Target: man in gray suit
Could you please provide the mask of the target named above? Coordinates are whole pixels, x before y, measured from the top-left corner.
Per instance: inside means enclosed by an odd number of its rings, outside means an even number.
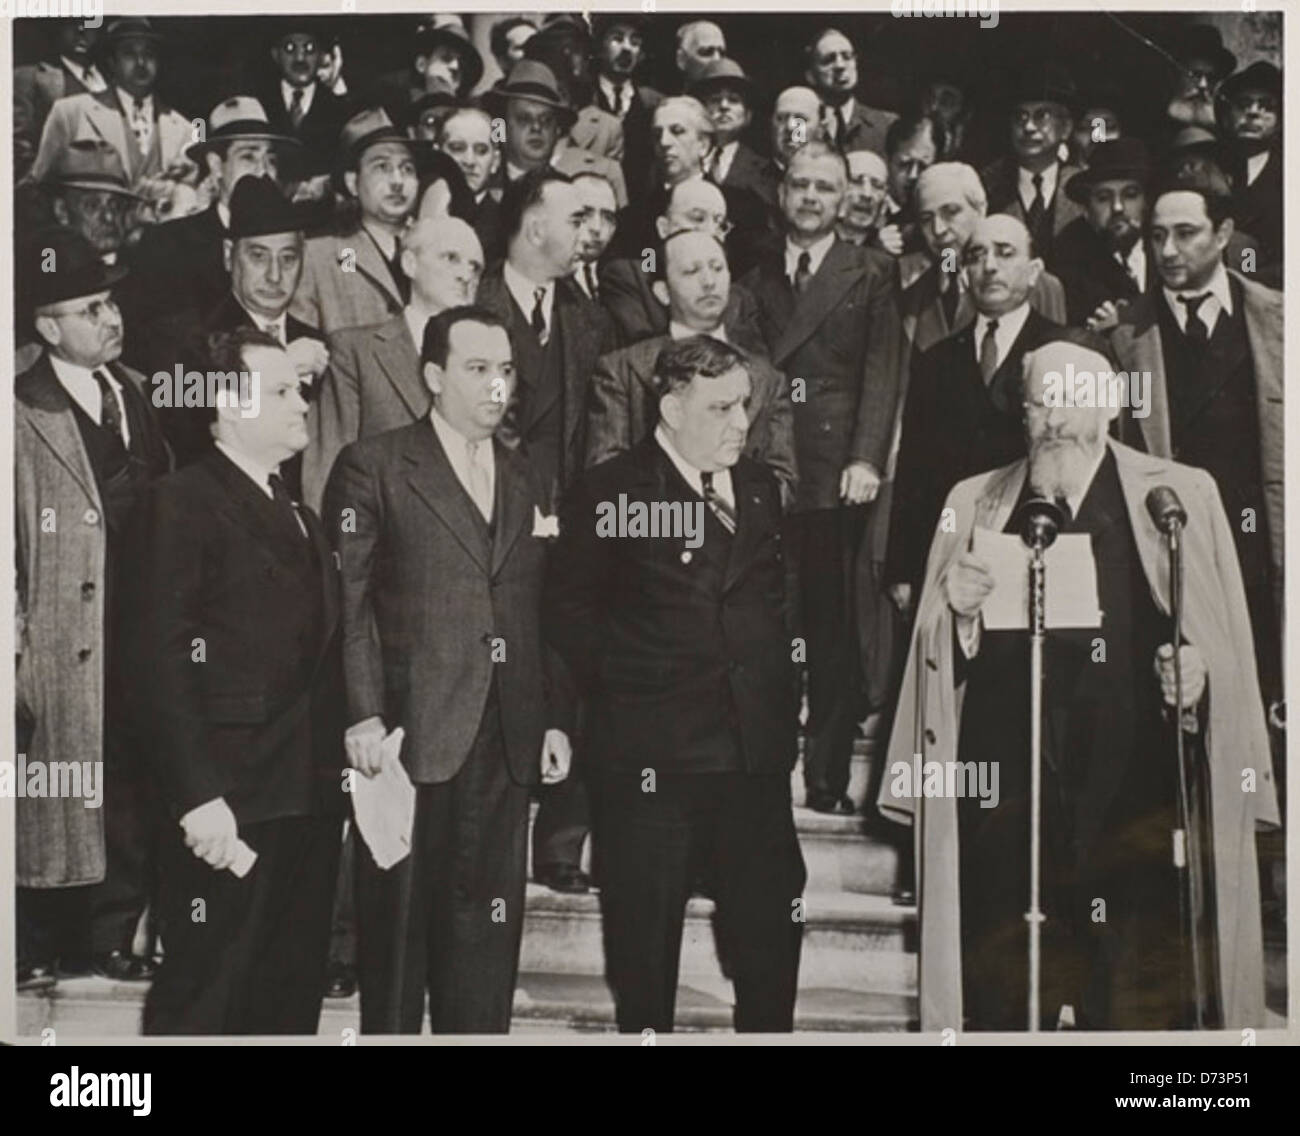
[[[401,267],[411,283],[411,299],[400,312],[383,323],[340,330],[330,337],[330,364],[323,377],[319,398],[312,406],[309,421],[310,443],[304,455],[303,476],[304,500],[318,510],[329,474],[339,451],[349,442],[408,424],[428,413],[429,393],[420,376],[419,348],[427,321],[444,310],[473,301],[483,269],[483,250],[472,227],[460,219],[448,217],[420,221],[411,227],[402,240]]]
[[[406,732],[399,757],[416,788],[416,805],[408,855],[385,872],[365,847],[358,846],[361,1024],[364,1033],[419,1033],[427,989],[431,1029],[437,1033],[505,1033],[509,1026],[523,920],[529,786],[567,777],[571,755],[559,676],[544,666],[540,622],[548,494],[524,456],[493,439],[516,380],[510,339],[502,320],[480,307],[456,307],[438,314],[425,328],[420,359],[434,402],[429,414],[408,425],[348,445],[340,455],[326,490],[325,520],[337,543],[343,574],[344,665],[348,696],[347,756],[352,768],[373,777],[383,766],[382,740],[398,726]]]

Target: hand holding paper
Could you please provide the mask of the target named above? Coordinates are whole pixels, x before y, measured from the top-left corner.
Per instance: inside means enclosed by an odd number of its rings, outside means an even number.
[[[385,871],[404,859],[410,850],[415,808],[415,790],[400,759],[404,730],[400,727],[383,738],[380,744],[380,766],[376,775],[355,779],[352,789],[354,812],[357,827],[377,865]]]

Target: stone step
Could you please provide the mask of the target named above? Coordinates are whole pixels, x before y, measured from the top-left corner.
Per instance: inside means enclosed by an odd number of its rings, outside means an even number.
[[[53,1041],[65,1043],[72,1039],[109,1039],[139,1035],[145,987],[89,977],[65,980],[52,990],[18,995],[18,1037],[42,1038],[44,1030],[54,1029]],[[515,992],[512,1034],[553,1035],[576,1031],[613,1033],[615,1027],[613,1003],[604,979],[597,975],[522,972]],[[917,1028],[915,997],[904,994],[821,987],[799,990],[794,1028],[801,1031],[894,1032]],[[719,992],[683,980],[679,987],[675,1025],[679,1032],[728,1032],[733,1028],[731,991]],[[359,997],[324,1002],[317,1037],[343,1040],[360,1037]]]
[[[896,906],[885,896],[841,892],[804,895],[805,925],[799,978],[800,990],[823,988],[910,994],[916,985],[916,908]],[[520,968],[533,973],[602,975],[605,969],[598,895],[561,895],[538,885],[529,885]],[[696,896],[688,902],[683,938],[680,971],[683,981],[720,998],[730,998],[730,983],[721,970],[712,923],[713,901]]]

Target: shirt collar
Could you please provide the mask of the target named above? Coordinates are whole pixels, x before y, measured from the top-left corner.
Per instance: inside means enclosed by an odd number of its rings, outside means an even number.
[[[1054,162],[1042,171],[1041,197],[1046,202],[1051,201],[1054,195],[1058,180],[1059,168],[1059,162]],[[1019,185],[1020,195],[1023,200],[1030,197],[1034,193],[1033,178],[1033,172],[1023,167],[1018,167]]]
[[[729,343],[724,324],[720,322],[716,329],[708,332],[701,332],[691,328],[675,320],[670,320],[669,327],[669,335],[674,340],[679,340],[701,335],[707,335],[724,343]]]
[[[702,472],[686,460],[676,449],[661,421],[656,427],[654,436],[657,443],[692,489],[703,496]],[[734,504],[730,469],[723,469],[714,472],[712,476],[713,487],[725,501]]]
[[[999,349],[999,360],[1004,360],[1010,346],[1020,334],[1029,313],[1029,305],[1026,300],[1019,307],[995,317],[998,326],[994,336]],[[978,360],[981,342],[991,318],[981,313],[977,313],[974,329],[975,355]]]
[[[137,99],[119,87],[113,87],[121,109],[128,115],[135,109]],[[154,105],[152,92],[138,102],[148,116],[152,117]]]
[[[835,235],[833,230],[806,249],[801,248],[787,237],[785,255],[786,275],[792,279],[796,272],[799,260],[803,252],[808,252],[810,260],[809,269],[811,274],[816,274],[835,240]]]
[[[463,468],[463,462],[468,459],[468,448],[471,443],[467,437],[448,422],[435,407],[431,406],[429,414],[430,421],[445,451],[457,469]],[[480,441],[488,443],[486,449],[477,451],[490,465],[493,455],[490,436]]]
[[[268,480],[272,474],[278,474],[279,466],[268,466],[229,445],[225,440],[215,439],[215,446],[269,497],[274,497]]]
[[[634,90],[631,78],[616,82],[604,75],[599,75],[599,82],[603,93],[609,105],[613,108],[617,108],[621,100],[622,92]]]
[[[317,84],[315,80],[301,89],[302,93],[302,108],[304,115],[308,112],[313,101]],[[298,89],[282,78],[280,84],[283,105],[287,111],[291,106],[294,91]]]
[[[503,264],[503,279],[509,291],[526,319],[530,319],[535,302],[535,291],[542,287],[545,291],[542,301],[543,312],[549,327],[556,282],[536,283],[523,276],[508,259]]]
[[[1180,328],[1185,329],[1186,307],[1178,302],[1177,297],[1197,295],[1207,291],[1222,310],[1231,315],[1233,311],[1232,295],[1228,275],[1221,262],[1204,288],[1196,289],[1171,289],[1165,285],[1163,289],[1168,305],[1178,323]],[[1213,326],[1203,306],[1199,313],[1208,326]],[[1217,320],[1217,308],[1215,314]]]

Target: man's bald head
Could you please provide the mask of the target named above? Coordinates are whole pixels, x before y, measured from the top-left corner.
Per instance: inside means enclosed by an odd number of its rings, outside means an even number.
[[[793,153],[808,141],[820,139],[822,135],[821,100],[815,91],[805,86],[794,86],[786,89],[779,94],[774,106],[771,123],[773,148],[783,163],[788,164]]]
[[[401,267],[411,281],[412,301],[433,313],[473,302],[484,265],[484,255],[479,239],[471,226],[459,218],[444,216],[417,221],[402,237]]]
[[[726,199],[717,185],[701,177],[694,177],[676,184],[671,191],[665,213],[656,219],[656,229],[661,239],[680,230],[687,229],[709,232],[720,239],[725,237],[728,227]]]
[[[676,37],[676,65],[690,82],[699,79],[708,65],[726,56],[726,43],[724,34],[716,23],[700,20],[687,23],[678,29]]]
[[[1013,310],[1025,303],[1043,268],[1042,261],[1034,255],[1030,236],[1022,221],[1005,214],[993,214],[977,221],[964,248],[963,264],[972,298],[978,311],[992,319]]]

